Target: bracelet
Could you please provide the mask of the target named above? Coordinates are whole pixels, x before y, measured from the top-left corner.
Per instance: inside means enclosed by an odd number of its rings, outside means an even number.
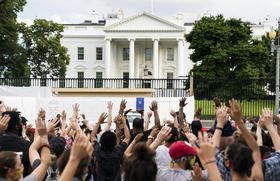
[[[45,143],[46,144],[42,144],[39,149],[41,150],[45,147],[47,147],[50,151],[50,145]]]
[[[210,160],[212,161],[205,162],[204,165],[205,167],[207,164],[214,163],[215,162],[216,164],[216,160]]]
[[[148,139],[150,139],[154,140],[154,137],[150,135],[149,134]]]
[[[216,127],[216,129],[218,129],[222,131],[224,129],[220,127]]]

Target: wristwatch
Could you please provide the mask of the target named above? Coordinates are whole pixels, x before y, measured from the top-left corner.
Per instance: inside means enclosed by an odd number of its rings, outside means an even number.
[[[150,135],[149,134],[148,139],[150,139],[154,140],[154,137]]]

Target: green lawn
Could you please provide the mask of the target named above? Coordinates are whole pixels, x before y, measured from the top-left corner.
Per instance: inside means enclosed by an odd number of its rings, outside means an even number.
[[[268,108],[274,111],[275,113],[275,101],[273,100],[255,100],[249,101],[246,100],[242,101],[242,107],[243,115],[249,117],[256,117],[260,115],[262,111],[263,108]],[[202,115],[201,119],[204,120],[208,120],[215,119],[215,113],[214,104],[212,100],[195,100],[195,110],[197,110],[200,106],[202,109]]]

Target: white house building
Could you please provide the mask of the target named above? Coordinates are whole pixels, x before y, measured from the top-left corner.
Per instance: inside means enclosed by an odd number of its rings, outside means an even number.
[[[192,30],[195,18],[190,18],[190,14],[179,13],[175,20],[169,21],[145,12],[125,19],[122,13],[115,13],[109,14],[105,20],[99,20],[99,14],[93,13],[91,21],[86,21],[80,24],[64,24],[65,30],[63,34],[62,44],[67,47],[70,55],[70,63],[67,67],[66,78],[149,78],[161,79],[172,78],[179,78],[187,75],[192,67],[192,63],[189,57],[191,50],[188,49],[189,44],[185,41],[184,35]],[[252,25],[254,37],[259,38],[265,33],[270,31],[271,26],[265,22],[259,25]]]

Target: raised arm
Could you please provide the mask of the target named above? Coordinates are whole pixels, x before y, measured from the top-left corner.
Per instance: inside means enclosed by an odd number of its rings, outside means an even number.
[[[212,140],[213,138],[213,142],[215,146],[219,148],[220,146],[220,141],[222,133],[222,130],[227,122],[229,118],[229,116],[227,114],[227,107],[219,107],[216,109],[216,113],[217,123],[216,127]]]
[[[113,105],[112,101],[108,101],[107,106],[108,111],[107,115],[108,113],[107,124],[105,128],[104,131],[106,131],[110,130],[112,123],[112,111]]]
[[[239,107],[237,100],[233,99],[230,102],[230,115],[232,119],[236,122],[245,140],[249,147],[252,151],[252,156],[255,163],[254,164],[252,168],[252,172],[251,177],[252,178],[258,181],[258,180],[262,180],[264,179],[262,169],[262,162],[258,144],[257,143],[256,141],[250,133],[249,131],[242,120],[243,115],[242,114],[242,108],[241,103]]]
[[[166,138],[171,136],[170,133],[172,129],[169,127],[164,126],[160,131],[157,136],[153,143],[150,146],[150,148],[155,151],[157,148]]]
[[[131,156],[132,155],[132,151],[134,147],[141,139],[143,135],[143,133],[138,133],[135,137],[134,139],[127,148],[125,152],[124,153],[124,157],[127,158]]]
[[[94,127],[91,133],[91,137],[94,138],[96,138],[96,136],[98,129],[102,123],[104,123],[105,120],[108,116],[104,111],[99,117],[98,121]]]
[[[193,147],[196,151],[204,168],[207,169],[209,177],[211,181],[222,181],[221,175],[218,169],[215,158],[216,148],[216,146],[212,143],[210,139],[208,139],[207,134],[203,134],[205,135],[203,137],[200,131],[198,134],[200,144],[200,148],[196,146],[196,145],[192,140],[191,143]]]
[[[277,133],[273,125],[273,112],[268,109],[263,109],[263,116],[264,120],[263,125],[266,126],[267,129],[271,137],[274,147],[277,152],[280,152],[280,137]]]
[[[174,127],[178,129],[179,132],[179,124],[177,118],[176,112],[173,110],[171,110],[170,113],[171,117],[172,116],[174,120]]]
[[[123,141],[124,142],[128,145],[128,144],[130,140],[130,133],[126,123],[126,118],[124,116],[120,116],[120,118],[122,122],[124,129],[124,135],[125,137]]]
[[[152,116],[152,112],[151,111],[147,113],[147,118],[145,122],[144,128],[144,132],[145,131],[149,129],[149,126],[150,120]]]
[[[61,124],[61,131],[60,135],[62,136],[66,136],[67,135],[66,132],[66,125],[67,127],[66,118],[66,113],[64,109],[61,114],[61,121],[62,119]]]
[[[280,118],[278,116],[274,115],[273,117],[275,121],[276,126],[277,124],[277,130],[279,136],[280,134]]]
[[[153,101],[152,102],[150,108],[151,112],[152,110],[154,114],[154,117],[155,127],[160,128],[160,120],[158,112],[158,104],[156,100],[155,100]]]
[[[36,130],[39,136],[32,144],[29,149],[30,163],[32,164],[35,159],[41,159],[41,163],[40,164],[32,173],[33,174],[36,176],[37,180],[44,180],[45,175],[49,166],[51,162],[50,146],[49,145],[48,138],[48,134],[46,124],[44,120],[43,121],[39,115],[38,118],[36,121]],[[41,147],[41,158],[39,155],[38,151]],[[41,108],[40,112],[42,110]]]
[[[262,126],[264,121],[263,120],[263,116],[260,116],[259,123],[258,121],[256,133],[257,139],[257,143],[260,147],[261,146],[263,145],[262,134]]]
[[[179,121],[178,119],[179,124],[179,128],[183,128],[184,126],[184,118],[183,113],[184,115],[183,111],[184,107],[188,104],[184,102],[186,102],[186,98],[184,97],[180,99],[179,102]]]
[[[93,150],[93,146],[92,145],[88,140],[84,133],[81,131],[79,131],[75,139],[71,149],[70,157],[61,175],[60,180],[61,181],[71,181],[75,174],[81,159],[82,159],[88,155],[91,156]]]
[[[126,104],[127,102],[124,98],[121,102],[119,110],[119,114],[122,115],[123,115],[124,111],[125,107],[126,109]]]

